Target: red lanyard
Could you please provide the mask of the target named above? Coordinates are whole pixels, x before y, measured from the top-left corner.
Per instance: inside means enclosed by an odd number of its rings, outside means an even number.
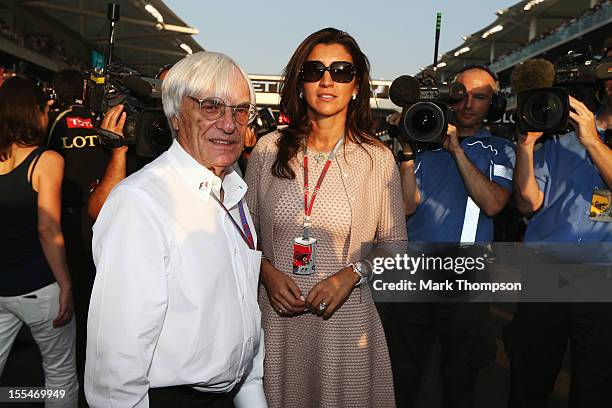
[[[240,227],[231,215],[229,211],[219,199],[211,191],[211,196],[217,201],[226,212],[235,228],[237,229],[243,239],[250,249],[255,250],[254,239],[247,220],[245,212],[243,206],[242,201],[239,202],[239,210],[241,221],[244,231]]]
[[[341,137],[337,142],[330,154],[325,164],[314,189],[310,203],[308,198],[309,194],[308,169],[308,161],[307,140],[304,149],[304,228],[303,239],[309,239],[310,218],[314,204],[315,199],[330,166],[337,151],[344,141],[344,137]]]

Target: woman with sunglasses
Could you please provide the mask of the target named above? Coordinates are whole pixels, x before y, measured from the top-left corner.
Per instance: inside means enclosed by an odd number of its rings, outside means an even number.
[[[326,28],[311,35],[300,44],[285,69],[280,108],[290,121],[289,128],[262,137],[253,151],[247,170],[247,199],[257,229],[264,257],[261,268],[260,302],[266,347],[264,385],[269,407],[394,407],[393,384],[388,352],[380,320],[369,287],[364,283],[372,277],[372,258],[405,251],[406,230],[404,225],[399,174],[391,152],[373,136],[370,105],[369,62],[352,37],[346,33],[332,28]]]
[[[2,280],[0,287],[0,377],[12,345],[24,322],[29,328],[41,352],[46,389],[56,389],[55,407],[76,407],[78,395],[75,349],[75,325],[70,277],[66,260],[63,234],[60,226],[61,194],[64,160],[58,153],[40,147],[44,140],[48,123],[49,99],[42,89],[26,78],[17,76],[9,79],[0,87],[0,268]]]

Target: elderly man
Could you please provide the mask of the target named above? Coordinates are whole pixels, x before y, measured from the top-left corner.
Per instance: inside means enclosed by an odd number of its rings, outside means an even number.
[[[89,310],[85,392],[92,407],[245,407],[267,407],[262,385],[264,351],[259,309],[256,298],[260,260],[254,229],[243,198],[247,187],[243,180],[230,169],[242,151],[246,128],[255,116],[253,88],[245,72],[224,54],[201,52],[184,59],[173,67],[163,83],[163,107],[176,139],[168,151],[141,170],[117,185],[105,203],[94,227],[93,250],[97,271]]]

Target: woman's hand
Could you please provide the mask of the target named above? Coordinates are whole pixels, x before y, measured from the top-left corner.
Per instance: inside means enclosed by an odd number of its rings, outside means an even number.
[[[360,277],[356,274],[351,266],[347,266],[331,276],[323,280],[313,287],[309,293],[306,302],[307,307],[314,313],[326,319],[330,318],[333,314],[346,300],[352,291],[356,283],[359,281]]]
[[[60,289],[59,300],[59,311],[57,316],[53,322],[53,327],[57,328],[62,326],[68,323],[71,319],[73,315],[74,309],[74,304],[71,289]]]
[[[261,278],[267,293],[270,303],[279,315],[284,316],[292,316],[304,313],[306,310],[306,304],[300,290],[296,284],[291,278],[281,271],[275,268],[267,261],[262,261],[267,263],[264,268],[262,264]]]

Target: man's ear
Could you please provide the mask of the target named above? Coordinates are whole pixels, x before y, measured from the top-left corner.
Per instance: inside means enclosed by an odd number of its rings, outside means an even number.
[[[172,119],[171,117],[171,121],[172,127],[176,130],[178,130],[178,119],[177,117],[173,117]]]

